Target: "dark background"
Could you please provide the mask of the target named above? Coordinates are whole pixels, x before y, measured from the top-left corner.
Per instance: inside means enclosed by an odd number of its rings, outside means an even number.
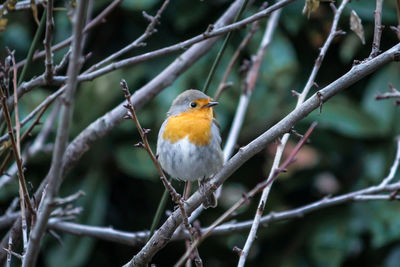
[[[400,88],[399,64],[392,63],[354,85],[324,104],[321,116],[316,111],[294,127],[302,134],[315,119],[320,123],[312,135],[310,144],[301,149],[296,162],[289,167],[289,172],[281,175],[272,188],[265,212],[286,210],[310,203],[330,194],[341,194],[377,184],[386,176],[393,161],[396,147],[394,137],[400,133],[399,108],[395,108],[392,100],[375,102],[374,95],[388,90],[388,82]],[[249,266],[396,266],[400,261],[400,205],[396,202],[350,203],[318,211],[304,217],[260,228],[247,262]],[[98,226],[109,226],[126,231],[141,231],[149,228],[163,190],[155,168],[145,151],[132,146],[141,139],[132,121],[126,121],[93,146],[70,173],[62,186],[61,196],[67,196],[82,188],[87,194],[76,203],[85,209],[76,222]],[[301,13],[305,1],[297,1],[283,9],[273,41],[266,54],[238,142],[238,147],[247,144],[295,108],[296,98],[291,95],[290,90],[301,91],[307,80],[319,51],[329,33],[333,15],[328,3],[321,3],[320,8],[308,18]],[[172,54],[114,72],[80,85],[77,91],[71,139],[97,118],[124,100],[118,83],[122,78],[126,79],[132,91],[147,83],[173,61],[177,54]],[[375,1],[355,1],[347,5],[338,27],[348,33],[334,39],[316,79],[321,88],[334,81],[350,69],[354,59],[361,60],[369,56],[373,34]],[[141,15],[142,9],[153,16],[163,1],[153,0],[125,0],[102,24],[89,33],[84,53],[93,53],[83,68],[88,67],[128,44],[141,35],[148,23]],[[116,266],[124,264],[140,249],[105,241],[59,233],[63,242],[61,246],[53,237],[47,236],[41,251],[38,266]],[[132,56],[180,42],[202,32],[222,14],[229,5],[229,1],[199,1],[173,0],[162,16],[158,31],[147,42],[147,47],[136,49],[125,56]],[[202,87],[222,41],[218,41],[212,50],[169,87],[137,113],[144,127],[152,129],[149,139],[154,150],[158,131],[172,100],[185,89]],[[218,208],[206,211],[200,218],[201,225],[206,226],[211,223],[247,191],[265,178],[272,162],[276,144],[271,144],[241,167],[226,183]],[[30,11],[8,13],[9,22],[5,32],[0,33],[1,51],[5,57],[5,46],[16,51],[17,61],[25,58],[36,28]],[[233,246],[243,247],[248,231],[208,238],[200,247],[199,252],[206,266],[234,266],[239,258],[232,250]],[[237,64],[229,79],[236,85],[224,93],[216,110],[224,141],[227,136],[241,90],[243,76]],[[388,27],[398,24],[394,0],[384,2],[382,23],[387,27],[383,30],[381,49],[386,50],[398,42],[396,35]],[[42,153],[27,163],[26,177],[36,188],[48,171],[51,155]],[[232,55],[250,27],[234,33],[208,92],[213,95]],[[170,266],[184,253],[184,241],[170,243],[153,258],[157,266]],[[21,117],[25,116],[57,87],[36,88],[20,100]],[[66,11],[56,11],[55,43],[70,37],[71,27]],[[362,19],[366,36],[365,46],[349,28],[349,16],[352,8]],[[240,63],[255,53],[260,43],[267,19],[260,20],[260,28],[241,56]],[[0,191],[0,206],[4,212],[12,199],[18,195],[18,186],[16,181]],[[240,210],[235,219],[239,221],[252,219],[258,203],[259,196]],[[29,77],[42,73],[44,68],[43,60],[38,60],[29,70]],[[102,11],[111,1],[96,0],[94,6],[94,16]],[[243,13],[242,18],[255,13],[263,2],[256,2]],[[292,136],[286,150],[290,152],[298,138]],[[55,61],[59,62],[66,50],[55,53]],[[55,7],[65,7],[66,1],[55,1]],[[175,181],[176,190],[182,191],[183,184]],[[174,209],[169,200],[168,209]]]

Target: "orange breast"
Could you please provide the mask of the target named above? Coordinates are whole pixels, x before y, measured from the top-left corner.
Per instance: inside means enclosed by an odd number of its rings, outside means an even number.
[[[163,138],[170,141],[172,143],[176,142],[187,137],[190,142],[196,145],[201,146],[208,145],[211,140],[211,126],[213,117],[213,113],[212,108],[203,108],[199,110],[190,111],[179,114],[175,116],[171,116],[168,120],[163,134]]]

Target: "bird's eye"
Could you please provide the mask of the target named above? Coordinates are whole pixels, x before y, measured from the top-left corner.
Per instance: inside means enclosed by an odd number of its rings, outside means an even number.
[[[198,105],[194,102],[191,102],[190,105],[193,109],[194,108]]]

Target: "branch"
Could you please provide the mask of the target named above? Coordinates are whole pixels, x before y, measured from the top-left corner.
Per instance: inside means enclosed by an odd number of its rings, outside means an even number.
[[[53,74],[53,56],[51,48],[51,46],[54,30],[53,6],[54,3],[53,0],[48,0],[47,3],[47,11],[46,28],[46,32],[44,42],[43,41],[45,48],[45,79],[48,83],[52,80]]]
[[[227,87],[228,83],[227,84],[227,80],[231,72],[233,67],[237,60],[240,54],[244,49],[247,44],[251,39],[254,35],[255,33],[258,29],[258,21],[257,21],[252,24],[252,26],[250,30],[241,43],[233,55],[226,69],[219,85],[217,89],[213,99],[217,101],[222,93]]]
[[[190,215],[204,200],[206,194],[215,190],[243,164],[253,156],[262,150],[266,145],[291,129],[293,125],[305,117],[314,110],[319,108],[321,101],[325,102],[335,95],[347,88],[351,85],[380,68],[388,63],[396,60],[400,60],[400,43],[389,50],[367,62],[354,66],[351,70],[338,79],[315,94],[280,121],[246,146],[241,148],[224,166],[214,177],[210,182],[204,185],[204,190],[205,194],[197,191],[186,201],[186,212]],[[157,252],[167,244],[176,228],[183,222],[179,211],[174,211],[140,251],[129,263],[142,265],[147,263]]]
[[[368,188],[345,194],[331,198],[327,197],[320,200],[298,208],[281,212],[273,212],[261,218],[260,222],[262,227],[266,227],[272,223],[285,220],[301,218],[311,212],[349,202],[358,201],[356,202],[376,200],[400,200],[400,196],[389,194],[374,195],[383,192],[395,192],[400,189],[400,182],[389,185],[382,183],[378,186],[372,186]],[[51,218],[48,224],[49,228],[60,231],[79,236],[88,236],[94,238],[100,239],[131,246],[138,246],[146,242],[149,235],[149,231],[145,231],[133,233],[116,230],[110,227],[100,227],[84,225],[69,222],[65,222],[57,218]],[[253,220],[235,223],[227,223],[215,228],[211,233],[215,235],[228,234],[234,232],[246,230],[252,226]],[[4,215],[0,217],[0,228],[5,228],[14,220],[18,217],[18,212]],[[400,137],[397,140],[397,151],[395,159],[388,176],[383,181],[390,177],[394,177],[398,165],[400,146]],[[187,233],[181,232],[176,232],[170,239],[174,241],[183,239],[187,237]],[[207,231],[208,227],[200,231],[202,232]]]
[[[147,84],[139,90],[135,91],[135,93],[132,97],[132,104],[138,109],[156,96],[159,92],[173,83],[176,79],[205,54],[206,54],[218,39],[214,38],[202,42],[193,46],[180,56],[157,76]],[[63,177],[67,173],[72,166],[77,163],[84,153],[90,148],[92,144],[106,135],[115,127],[123,121],[123,117],[126,111],[122,103],[109,112],[92,123],[75,138],[69,145],[63,159]],[[14,247],[19,244],[17,241],[21,230],[20,226],[21,222],[17,219],[13,226],[3,238],[1,244],[2,247],[8,247],[8,235],[13,234]],[[216,27],[220,27],[229,23],[233,18],[238,9],[237,3],[231,6],[216,23]],[[45,179],[41,184],[35,195],[35,199],[40,199],[43,189],[48,181]],[[7,254],[0,250],[0,262],[4,261]],[[62,89],[60,89],[52,95],[57,98],[56,94],[63,93]]]
[[[257,79],[260,66],[265,53],[272,39],[272,36],[274,32],[278,22],[281,10],[276,10],[278,11],[273,12],[271,16],[268,21],[268,25],[265,30],[265,32],[256,56],[251,67],[247,74],[245,83],[245,87],[242,91],[236,111],[233,120],[225,145],[223,152],[224,154],[224,164],[231,157],[238,139],[251,96]],[[203,209],[201,205],[191,216],[191,221],[198,217]],[[221,187],[217,190],[216,197],[218,198],[222,189]],[[253,24],[254,28],[258,25]]]
[[[35,213],[31,204],[25,181],[23,167],[21,159],[18,150],[15,137],[12,128],[10,115],[8,109],[6,102],[6,97],[3,91],[3,87],[2,89],[0,85],[0,96],[2,103],[3,116],[5,117],[9,134],[11,136],[11,140],[12,148],[15,159],[17,163],[18,170],[18,174],[20,185],[22,189],[22,194],[20,198],[25,200],[25,202],[30,212],[33,214]]]
[[[381,100],[385,99],[396,98],[394,99],[400,98],[400,91],[399,91],[393,87],[391,83],[389,83],[389,87],[391,92],[384,93],[378,94],[375,96],[375,100]],[[400,100],[396,100],[396,105],[398,105],[400,104]]]
[[[238,266],[242,267],[245,263],[247,257],[251,247],[256,238],[256,236],[260,222],[261,217],[264,211],[271,187],[272,187],[272,180],[275,170],[279,165],[287,142],[290,136],[290,133],[285,133],[281,139],[276,151],[272,166],[267,179],[271,181],[270,185],[265,187],[261,196],[251,229],[248,236],[245,244],[243,250],[241,250]],[[343,0],[341,4],[338,9],[334,8],[334,16],[333,21],[330,32],[315,62],[313,69],[305,86],[301,94],[299,93],[296,107],[299,107],[304,101],[311,88],[315,81],[316,76],[319,70],[323,60],[329,47],[333,40],[337,35],[337,26],[341,15],[345,7],[349,0]]]
[[[271,179],[265,181],[260,183],[249,192],[241,197],[243,198],[238,201],[228,210],[216,220],[208,227],[186,252],[178,261],[174,266],[178,267],[182,266],[185,261],[190,255],[193,250],[194,249],[199,246],[201,242],[205,240],[211,233],[215,228],[230,217],[244,204],[252,198],[259,192],[269,185],[279,174],[287,169],[288,165],[294,162],[296,155],[300,149],[305,143],[317,125],[315,121],[309,128],[303,137],[298,143],[286,160],[281,166],[280,168],[275,169],[274,174]]]
[[[124,105],[128,112],[126,116],[127,118],[132,120],[136,126],[141,137],[142,141],[135,146],[144,148],[150,157],[158,172],[161,180],[165,187],[169,192],[171,196],[173,201],[178,205],[182,215],[183,219],[184,225],[189,232],[190,233],[192,242],[194,241],[194,231],[191,226],[184,208],[184,203],[181,196],[178,194],[172,185],[167,179],[156,157],[152,151],[150,146],[148,142],[147,135],[150,130],[148,129],[143,129],[140,123],[136,114],[134,106],[132,104],[129,89],[125,80],[122,80],[120,84],[124,93],[127,104]]]
[[[111,64],[92,72],[85,74],[80,75],[79,78],[80,81],[90,81],[98,77],[115,70],[118,69],[136,64],[161,56],[176,52],[181,51],[195,44],[200,42],[232,31],[241,29],[248,24],[261,19],[270,15],[274,11],[279,9],[297,0],[284,0],[275,4],[270,7],[251,16],[238,22],[222,27],[217,28],[220,25],[215,25],[214,29],[211,32],[207,30],[203,33],[185,41],[179,43],[137,56],[115,62]]]
[[[62,159],[66,149],[68,140],[73,103],[73,98],[78,82],[77,78],[81,65],[82,43],[84,22],[86,11],[88,1],[79,1],[73,21],[73,33],[74,39],[72,43],[70,63],[68,67],[68,80],[60,116],[60,121],[58,128],[52,162],[48,176],[48,184],[45,195],[40,203],[37,222],[31,232],[27,252],[23,260],[22,266],[26,267],[35,265],[40,249],[40,243],[46,227],[49,218],[51,213],[51,207],[60,187],[62,180],[62,168],[63,164]]]
[[[92,21],[86,25],[83,31],[85,34],[101,23],[105,22],[105,17],[110,13],[119,5],[122,0],[115,0],[109,5],[98,15]],[[51,47],[52,52],[60,50],[65,47],[66,47],[71,44],[72,40],[72,36],[63,41]],[[33,56],[33,60],[35,60],[44,57],[46,54],[46,50],[41,50],[43,51],[38,52]],[[23,66],[27,62],[26,59],[17,63],[17,68],[19,68]],[[0,73],[0,77],[2,76]]]
[[[372,50],[369,57],[370,58],[377,56],[380,52],[380,46],[381,38],[383,27],[381,24],[382,16],[382,8],[383,0],[376,0],[376,8],[374,12],[375,23],[374,32],[373,44],[372,45]]]
[[[84,73],[88,73],[93,71],[97,69],[103,65],[107,64],[111,62],[122,55],[135,48],[146,45],[144,41],[157,31],[155,27],[159,22],[161,15],[168,5],[169,4],[169,0],[165,0],[164,2],[154,17],[147,14],[147,13],[143,12],[143,16],[148,19],[150,20],[150,22],[146,28],[145,32],[138,38],[130,44],[113,54],[106,58],[102,60],[98,63],[92,66]]]

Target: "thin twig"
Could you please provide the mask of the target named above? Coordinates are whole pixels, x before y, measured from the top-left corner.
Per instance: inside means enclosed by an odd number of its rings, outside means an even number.
[[[26,267],[35,265],[40,248],[40,243],[43,235],[46,229],[47,222],[51,213],[51,208],[53,201],[57,194],[62,181],[62,174],[63,158],[67,145],[69,135],[70,123],[72,111],[74,94],[78,83],[77,77],[81,68],[82,42],[83,34],[82,30],[84,26],[86,11],[88,1],[79,1],[73,21],[73,34],[74,38],[72,44],[70,63],[68,67],[68,78],[67,87],[60,116],[60,122],[58,127],[51,167],[48,176],[48,185],[46,195],[42,200],[40,204],[38,218],[36,224],[31,232],[27,252],[23,260],[22,266]]]
[[[248,24],[261,19],[270,15],[274,11],[279,9],[297,0],[283,0],[249,17],[235,23],[208,31],[207,30],[203,33],[180,43],[166,47],[150,52],[137,56],[114,62],[95,71],[85,74],[80,75],[79,80],[82,81],[90,81],[98,77],[115,70],[118,69],[140,63],[157,57],[184,50],[191,46],[204,40],[224,34],[232,31],[241,29]]]
[[[244,266],[247,257],[251,247],[256,237],[261,217],[264,211],[270,190],[272,186],[274,173],[280,162],[287,142],[290,136],[290,133],[285,133],[282,138],[277,148],[271,169],[268,176],[267,180],[271,180],[270,184],[264,188],[255,214],[253,224],[250,231],[243,249],[241,252],[238,264],[240,267]],[[337,26],[341,15],[344,8],[348,2],[348,0],[343,0],[341,4],[338,9],[334,9],[334,16],[332,25],[330,33],[323,46],[321,49],[309,78],[302,92],[298,97],[296,107],[299,107],[304,101],[311,88],[315,81],[316,76],[319,70],[327,51],[335,36],[337,36]]]
[[[163,89],[171,84],[191,66],[210,50],[217,40],[215,37],[193,46],[182,54],[163,71],[155,77],[147,84],[145,85],[132,96],[132,101],[136,108],[141,108],[144,104],[155,96]],[[90,149],[91,145],[100,138],[108,134],[112,129],[123,121],[123,117],[126,111],[122,103],[114,108],[106,114],[104,118],[100,118],[92,123],[83,131],[70,143],[64,156],[63,176],[64,178],[69,171],[79,160],[84,153]],[[1,247],[7,247],[9,233],[13,235],[14,247],[19,245],[21,227],[20,226],[20,219],[17,220],[1,241]],[[233,18],[239,7],[235,1],[218,20],[215,24],[217,28],[228,24]],[[35,194],[35,199],[41,199],[43,189],[48,182],[47,177],[41,183]],[[6,253],[0,250],[0,261],[5,261],[6,257]],[[63,93],[60,89],[56,93]]]
[[[353,66],[352,69],[338,79],[319,91],[319,94],[316,93],[301,105],[277,123],[247,145],[241,148],[224,166],[204,187],[204,192],[209,193],[214,191],[233,173],[248,160],[257,153],[261,151],[266,145],[275,140],[283,134],[289,132],[293,125],[305,117],[320,106],[321,99],[318,95],[323,96],[322,101],[326,102],[332,97],[383,66],[398,59],[400,54],[400,43],[389,49],[389,50],[370,60],[358,65]],[[134,264],[145,264],[162,248],[167,244],[176,228],[181,224],[182,220],[180,211],[173,211],[164,223],[153,236],[128,264],[131,266]],[[204,201],[205,197],[204,193],[197,191],[186,201],[185,205],[188,215]]]
[[[202,234],[192,245],[186,252],[178,261],[174,266],[178,267],[182,266],[185,261],[190,255],[194,248],[198,247],[202,241],[206,239],[216,227],[226,220],[244,204],[247,202],[270,183],[282,172],[294,161],[296,155],[300,149],[305,143],[315,128],[317,124],[314,122],[309,128],[302,139],[298,143],[286,160],[281,166],[274,171],[274,176],[270,180],[266,180],[260,183],[250,191],[246,194],[238,201],[228,210],[210,225]]]
[[[374,12],[375,24],[374,31],[374,35],[372,47],[372,50],[369,57],[370,58],[377,56],[380,52],[380,46],[381,38],[383,27],[381,23],[382,17],[382,10],[383,0],[376,0],[376,8]]]
[[[29,210],[32,214],[36,214],[31,204],[30,200],[25,181],[22,163],[20,156],[19,156],[15,137],[14,136],[13,130],[12,128],[10,115],[8,109],[6,102],[6,98],[2,88],[0,85],[0,98],[2,102],[3,117],[4,116],[5,117],[9,134],[11,138],[12,147],[15,159],[17,163],[18,171],[18,175],[23,195],[21,195],[21,199],[24,199],[27,206]]]
[[[55,206],[59,206],[71,203],[75,201],[83,196],[85,196],[85,192],[81,190],[79,190],[79,191],[67,197],[63,198],[55,198],[53,204]]]
[[[21,138],[21,143],[28,137],[36,126],[40,124],[40,120],[43,115],[49,106],[50,106],[51,102],[43,106],[38,115],[31,125],[29,127],[23,134]],[[6,184],[10,182],[16,173],[17,169],[15,166],[15,171],[11,173],[9,171],[6,176],[5,178],[4,175],[0,178],[0,188],[1,188]],[[11,151],[8,151],[8,152],[2,163],[0,167],[0,173],[1,175],[4,171],[5,167],[6,167],[11,155]],[[26,161],[26,157],[22,154],[22,161],[24,162]],[[8,137],[10,135],[6,134],[8,135],[4,137]]]
[[[33,40],[29,49],[26,61],[19,77],[18,84],[19,85],[24,81],[26,72],[28,68],[31,64],[34,52],[39,42],[39,39],[44,29],[45,24],[46,20],[46,13],[47,11],[45,10],[40,21],[39,27],[37,29],[34,36]],[[17,63],[17,67],[18,69],[18,65]]]
[[[231,157],[238,139],[251,96],[253,91],[261,63],[263,57],[272,39],[273,34],[275,30],[279,18],[280,10],[276,10],[278,11],[273,12],[271,16],[268,21],[268,26],[266,27],[264,35],[259,47],[255,61],[258,63],[254,63],[247,74],[245,85],[246,86],[242,92],[239,101],[229,133],[225,145],[223,152],[224,154],[224,162],[228,161],[230,157]],[[190,219],[193,220],[198,217],[201,212],[203,208],[199,207],[192,215]],[[219,187],[216,193],[217,199],[220,195],[222,189],[223,188]],[[250,79],[252,82],[250,83]]]
[[[224,89],[226,89],[227,80],[232,70],[234,65],[239,57],[240,54],[244,49],[247,44],[251,39],[254,35],[255,33],[258,29],[258,21],[257,21],[253,23],[251,28],[233,55],[226,69],[219,85],[217,89],[213,99],[217,101],[222,93]]]
[[[207,77],[202,91],[206,94],[207,92],[212,79],[216,71],[216,69],[220,61],[229,41],[231,37],[232,33],[232,31],[228,32],[220,49],[215,59]],[[239,18],[243,12],[248,2],[248,0],[242,0],[242,3],[240,8],[234,19],[233,23],[235,23]]]
[[[400,136],[398,137],[397,138],[397,150],[394,162],[387,177],[385,177],[379,186],[383,187],[390,183],[394,178],[397,170],[400,163]]]
[[[12,237],[11,235],[9,236],[8,249],[7,258],[6,267],[10,267],[11,265],[11,256],[12,246],[13,240],[12,242]]]
[[[89,23],[86,25],[83,31],[85,34],[87,33],[94,28],[105,21],[105,17],[109,14],[119,5],[122,0],[115,0],[109,5],[98,15]],[[70,37],[51,47],[52,52],[57,51],[71,44],[72,40],[72,37]],[[38,52],[33,56],[33,60],[36,60],[45,56],[47,51],[43,50],[39,52]],[[27,60],[23,60],[17,63],[17,67],[19,68],[27,63]],[[1,78],[1,73],[0,76]]]
[[[122,80],[120,84],[124,94],[127,104],[123,106],[128,110],[127,118],[132,119],[137,128],[143,142],[134,145],[138,147],[143,147],[149,155],[159,174],[161,180],[165,187],[169,192],[171,196],[173,201],[178,205],[183,217],[183,221],[185,226],[191,235],[194,241],[194,231],[190,224],[184,207],[184,203],[181,196],[176,191],[171,184],[167,179],[157,159],[152,151],[147,139],[147,134],[151,131],[148,129],[144,129],[141,125],[136,114],[135,109],[131,101],[131,97],[128,86],[125,80]]]
[[[302,218],[308,214],[316,211],[346,203],[372,201],[388,201],[392,200],[391,194],[382,194],[374,195],[375,193],[384,192],[394,192],[400,189],[400,182],[398,182],[379,189],[375,186],[366,188],[361,191],[352,192],[334,197],[330,198],[324,198],[320,200],[295,209],[279,212],[272,212],[262,217],[260,227],[267,227],[272,224],[278,222]],[[47,226],[51,229],[64,232],[76,236],[84,236],[130,246],[135,247],[143,245],[149,236],[149,231],[129,232],[117,230],[110,227],[105,227],[85,225],[71,222],[66,222],[59,218],[51,218]],[[252,226],[253,220],[238,222],[231,222],[223,224],[215,228],[210,234],[213,235],[222,235],[247,230]],[[11,216],[4,217],[0,217],[0,228],[5,228],[15,220],[18,214],[11,214]],[[171,239],[171,241],[178,241],[189,237],[187,232],[176,232]],[[199,232],[204,232],[208,228],[202,228]],[[395,200],[400,200],[400,196],[396,195]],[[364,193],[364,191],[369,191],[369,193]]]
[[[64,86],[63,86],[55,92],[47,97],[44,101],[40,104],[23,119],[20,123],[22,127],[26,125],[29,121],[33,119],[35,115],[39,113],[36,120],[40,118],[43,113],[54,101],[56,99],[63,93],[64,93],[66,87]],[[7,133],[0,137],[0,143],[5,141],[9,139],[10,135]],[[34,123],[33,123],[32,125],[38,125]]]
[[[33,156],[45,148],[44,143],[46,139],[50,132],[59,109],[59,104],[53,110],[49,117],[47,118],[43,127],[40,133],[38,134],[33,143],[28,149],[26,149],[22,155],[22,161],[25,162]],[[8,170],[6,174],[2,174],[0,178],[0,189],[5,185],[12,181],[16,174],[18,170],[16,163],[14,163]],[[44,106],[35,120],[31,125],[24,133],[22,136],[21,141],[22,142],[28,137],[33,129],[36,125],[40,124],[40,119],[43,114],[47,108],[51,103],[47,103],[47,106]],[[3,173],[5,167],[8,160],[8,155],[11,155],[10,151],[0,168],[0,173]]]
[[[389,85],[390,92],[382,93],[378,94],[375,96],[375,100],[391,99],[392,98],[396,99],[400,99],[400,91],[393,87],[391,83],[389,83],[388,87]],[[396,105],[400,105],[400,100],[396,100]]]
[[[13,67],[13,87],[14,91],[13,96],[14,101],[15,123],[16,132],[15,133],[16,151],[16,155],[22,163],[21,154],[21,143],[20,130],[21,130],[19,118],[18,98],[17,89],[17,70],[13,53],[10,53],[12,59]],[[25,205],[24,190],[24,186],[26,189],[25,178],[23,183],[21,178],[19,180],[19,190],[20,198],[21,220],[21,224],[23,240],[23,255],[24,255],[27,247],[28,241],[28,233],[26,216],[25,209]],[[30,199],[29,202],[30,205]],[[12,242],[11,245],[12,247]]]
[[[143,13],[144,17],[150,20],[150,22],[146,28],[144,33],[138,38],[130,44],[119,50],[115,53],[111,55],[92,66],[86,71],[83,73],[87,73],[92,72],[92,71],[97,69],[103,65],[107,64],[111,62],[122,55],[135,48],[145,45],[144,41],[157,31],[155,26],[160,23],[159,22],[161,15],[169,4],[169,0],[165,0],[160,8],[154,17],[147,14],[145,12]]]
[[[53,73],[53,54],[51,49],[51,45],[53,37],[54,29],[53,7],[54,2],[52,1],[54,0],[48,0],[47,3],[47,13],[46,26],[46,30],[44,42],[45,52],[45,79],[50,83],[51,79],[52,81]]]

